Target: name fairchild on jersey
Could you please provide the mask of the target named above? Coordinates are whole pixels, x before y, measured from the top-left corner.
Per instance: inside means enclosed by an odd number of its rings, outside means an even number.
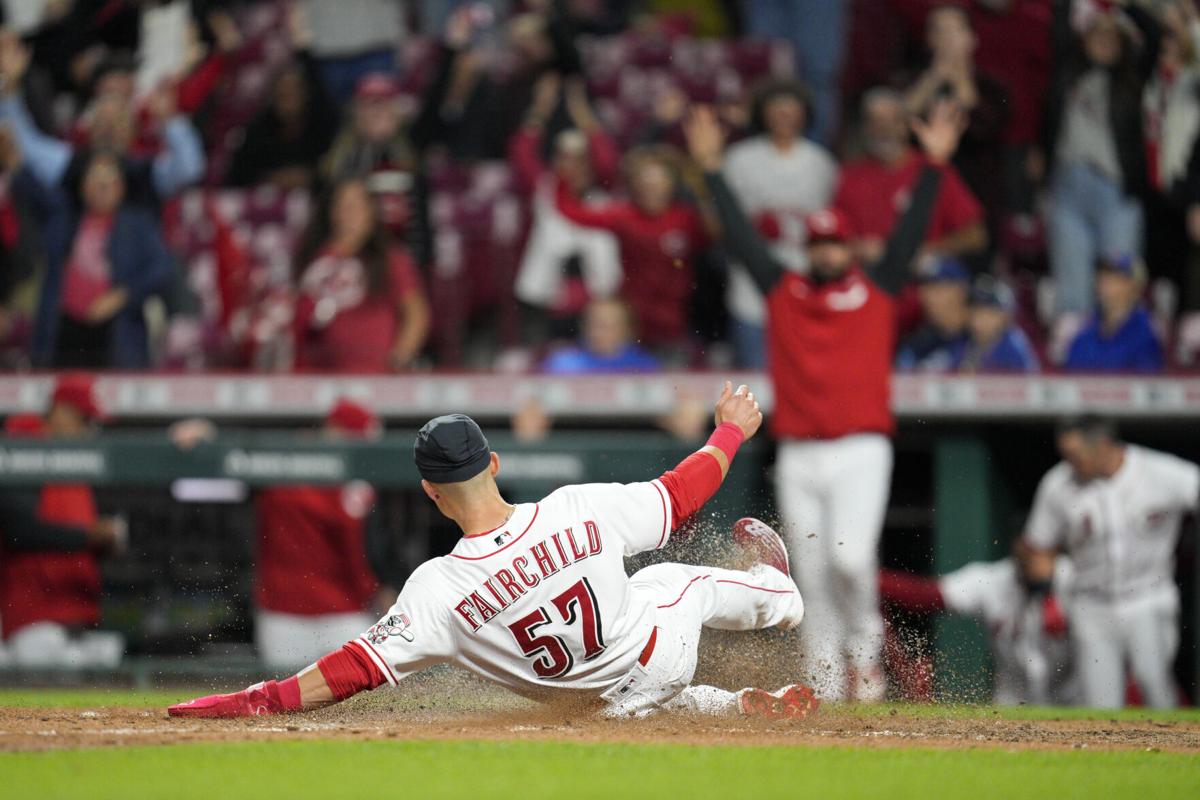
[[[572,527],[565,528],[523,551],[511,560],[510,567],[500,568],[477,589],[461,599],[454,610],[467,622],[473,632],[479,629],[544,579],[556,574],[562,569],[601,553],[604,546],[595,521],[583,521],[584,536],[578,536]]]

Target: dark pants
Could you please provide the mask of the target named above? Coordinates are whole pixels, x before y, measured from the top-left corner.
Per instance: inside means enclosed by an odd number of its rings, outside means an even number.
[[[111,320],[97,325],[85,324],[63,314],[59,321],[59,329],[55,349],[53,364],[56,368],[95,369],[109,367],[112,326]]]

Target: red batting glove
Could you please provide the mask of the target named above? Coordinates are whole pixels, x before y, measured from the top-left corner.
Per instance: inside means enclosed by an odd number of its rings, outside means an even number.
[[[1055,638],[1061,638],[1065,636],[1068,630],[1068,622],[1066,616],[1054,595],[1050,594],[1043,599],[1043,630],[1049,636]]]
[[[300,709],[298,686],[293,686],[296,679],[292,678],[282,683],[275,681],[261,682],[235,693],[206,696],[168,707],[168,715],[175,717],[232,718],[276,714]]]

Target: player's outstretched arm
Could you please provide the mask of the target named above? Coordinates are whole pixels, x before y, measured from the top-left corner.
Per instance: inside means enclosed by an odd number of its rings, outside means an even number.
[[[168,715],[177,717],[232,718],[306,711],[339,702],[362,691],[376,688],[385,682],[385,678],[356,643],[351,642],[302,670],[296,675],[281,681],[270,680],[258,683],[238,692],[206,696],[168,707]]]
[[[659,480],[669,494],[674,528],[698,510],[716,493],[728,472],[737,451],[741,444],[755,435],[762,423],[763,416],[753,393],[744,384],[734,391],[731,383],[727,381],[716,406],[714,418],[717,427],[704,447],[686,458],[674,469],[663,474]]]

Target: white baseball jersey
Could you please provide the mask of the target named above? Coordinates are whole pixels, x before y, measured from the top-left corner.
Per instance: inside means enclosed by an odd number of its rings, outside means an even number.
[[[528,697],[541,697],[554,688],[603,692],[632,670],[654,629],[655,610],[645,596],[631,592],[624,565],[625,557],[666,545],[673,524],[668,492],[657,480],[650,483],[577,485],[557,490],[538,503],[518,505],[506,524],[493,532],[461,539],[450,554],[424,563],[411,575],[389,613],[357,640],[391,684],[432,664],[452,663]]]
[[[1011,557],[993,562],[972,563],[939,578],[939,588],[948,610],[977,617],[986,625],[993,656],[995,678],[993,699],[998,703],[1066,704],[1075,700],[1075,685],[1071,668],[1070,645],[1066,636],[1052,636],[1045,632],[1042,598],[1030,596],[1020,581],[1018,564]],[[1063,598],[1070,591],[1071,569],[1069,559],[1059,557],[1055,566],[1052,587],[1056,597]]]
[[[1079,484],[1065,461],[1052,468],[1040,482],[1025,532],[1032,544],[1042,548],[1061,548],[1070,554],[1074,568],[1074,592],[1107,600],[1126,599],[1157,591],[1174,591],[1174,555],[1182,517],[1200,503],[1200,467],[1175,456],[1134,445],[1125,445],[1125,461],[1113,477]]]

